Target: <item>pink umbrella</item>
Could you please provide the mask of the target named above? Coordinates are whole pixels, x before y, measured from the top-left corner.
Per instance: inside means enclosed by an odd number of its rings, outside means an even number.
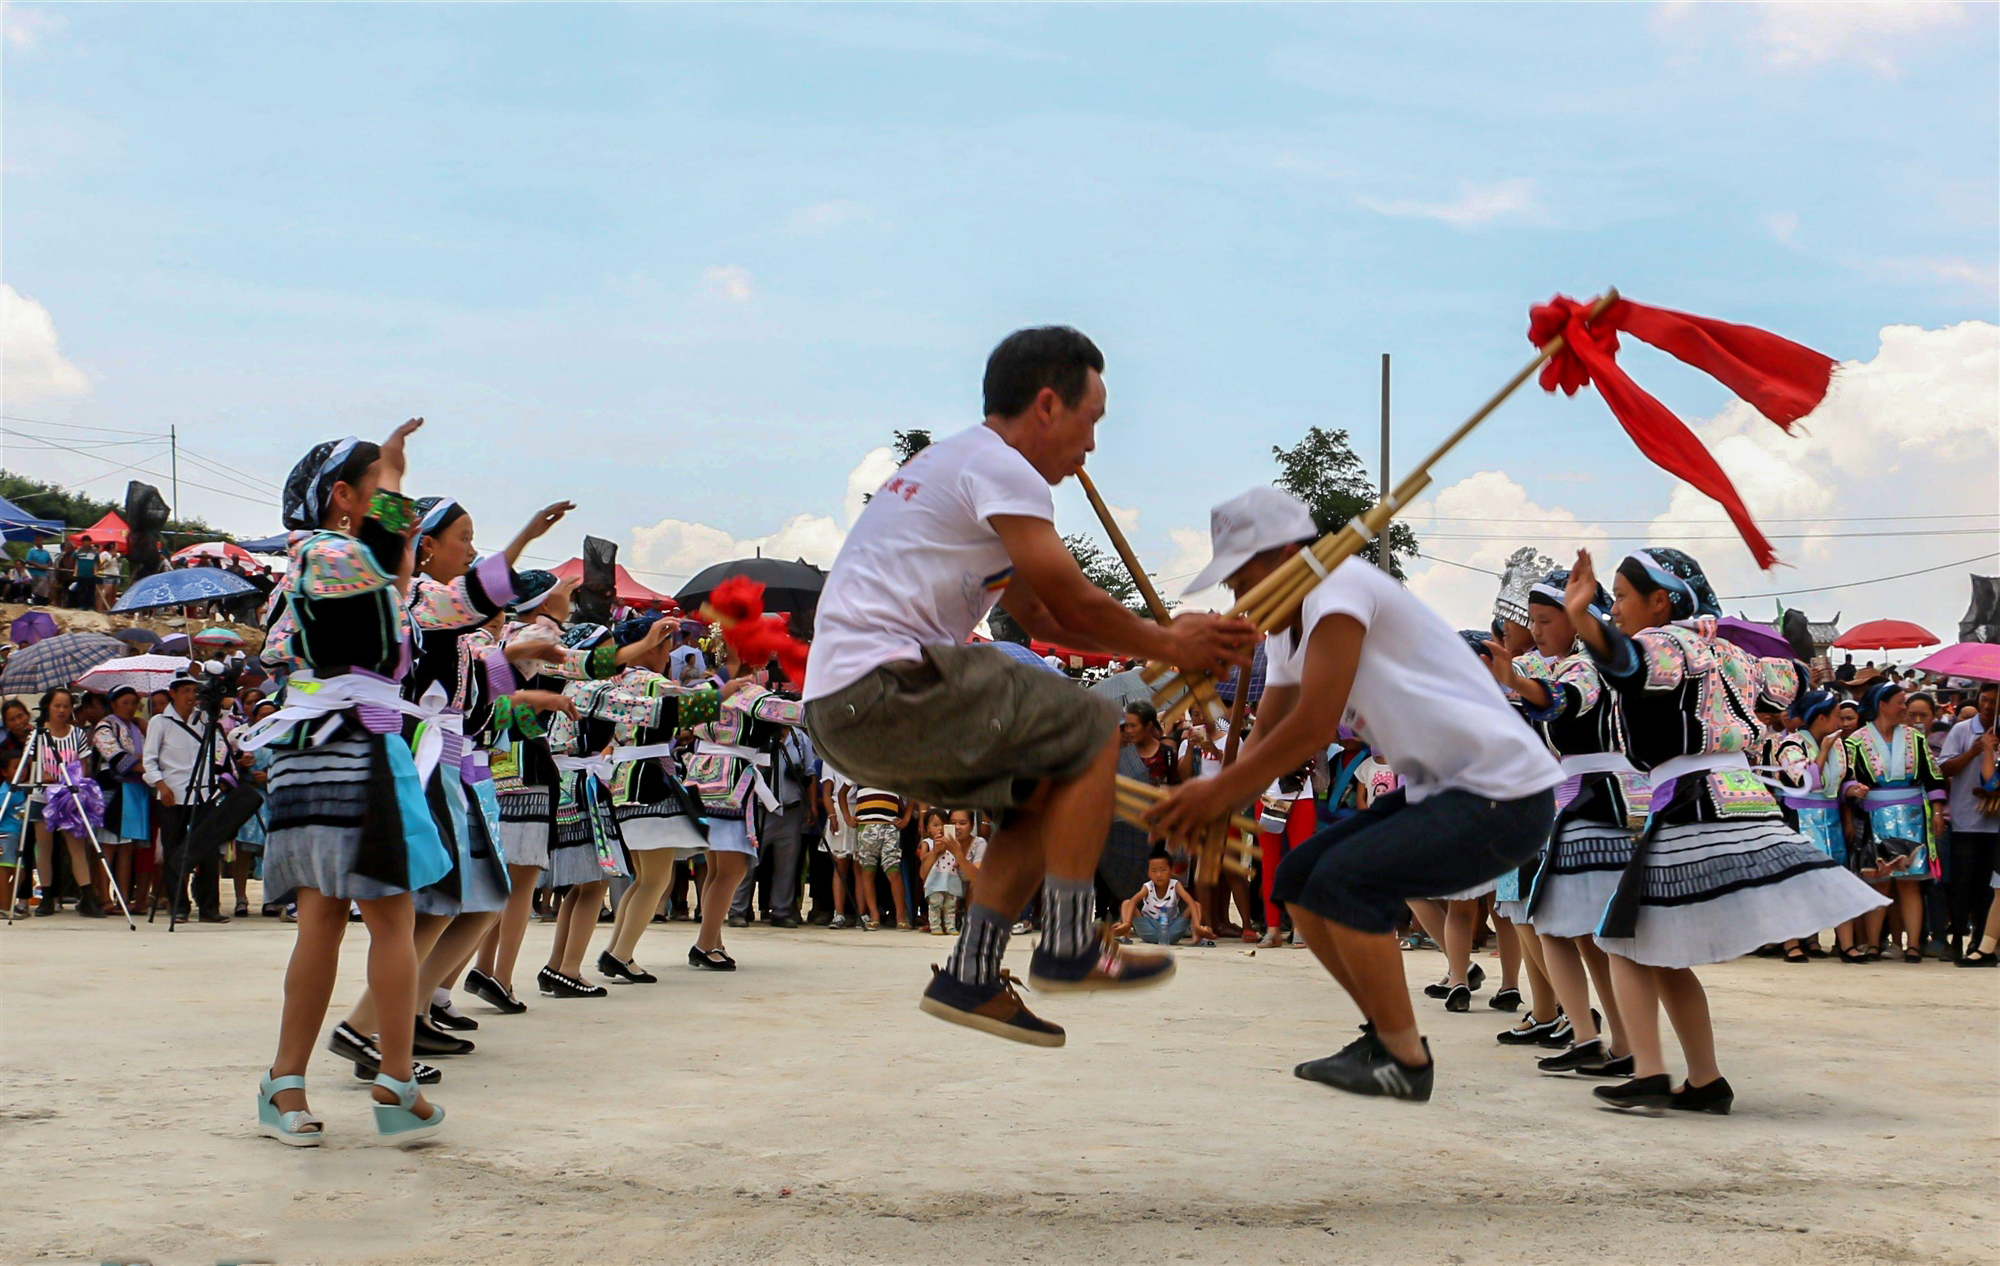
[[[184,565],[202,565],[231,561],[249,566],[261,571],[265,566],[242,547],[229,542],[211,541],[188,546],[173,553],[171,557],[174,562]]]
[[[1954,676],[1989,681],[2000,681],[2000,644],[1964,642],[1943,649],[1917,662],[1914,668],[1943,676]]]

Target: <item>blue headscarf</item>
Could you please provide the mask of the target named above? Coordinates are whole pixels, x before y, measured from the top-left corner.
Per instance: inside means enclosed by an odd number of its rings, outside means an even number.
[[[1873,684],[1866,688],[1857,702],[1857,709],[1862,721],[1871,722],[1877,719],[1882,704],[1904,690],[1904,686],[1892,681],[1882,681]]]
[[[1528,588],[1527,605],[1547,605],[1562,609],[1564,605],[1564,597],[1570,577],[1570,570],[1558,568]],[[1595,588],[1590,607],[1591,613],[1601,620],[1607,619],[1610,606],[1609,598],[1601,584]]]
[[[1839,703],[1839,697],[1835,691],[1825,688],[1813,688],[1800,693],[1794,700],[1789,713],[1804,726],[1808,726],[1819,717],[1831,713]]]
[[[543,569],[530,569],[516,573],[516,597],[509,609],[523,614],[539,607],[558,582],[553,573]]]
[[[646,612],[631,617],[618,623],[611,632],[616,645],[623,647],[634,644],[643,639],[652,627],[664,617],[661,612]]]
[[[1720,617],[1722,613],[1718,600],[1699,563],[1684,552],[1667,547],[1647,547],[1631,552],[1617,568],[1628,580],[1651,589],[1665,590],[1670,596],[1671,618],[1684,621],[1699,616]]]
[[[354,435],[338,440],[325,441],[315,445],[294,467],[285,482],[282,499],[282,522],[287,529],[309,531],[318,529],[325,517],[331,490],[343,466],[361,441]]]

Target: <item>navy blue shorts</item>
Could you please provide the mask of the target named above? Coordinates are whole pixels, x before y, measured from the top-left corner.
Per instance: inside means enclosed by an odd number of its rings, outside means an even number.
[[[1441,791],[1411,805],[1401,789],[1320,831],[1293,850],[1280,862],[1271,892],[1274,899],[1363,932],[1386,933],[1394,930],[1407,902],[1476,887],[1534,858],[1548,841],[1555,817],[1555,797],[1551,789],[1518,800],[1498,801],[1459,790]]]

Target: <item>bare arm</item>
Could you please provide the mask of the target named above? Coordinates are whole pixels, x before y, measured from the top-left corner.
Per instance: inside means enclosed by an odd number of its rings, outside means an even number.
[[[1189,840],[1230,809],[1256,796],[1276,778],[1297,768],[1306,758],[1335,740],[1355,674],[1366,628],[1348,615],[1330,615],[1312,628],[1299,687],[1268,689],[1260,706],[1259,725],[1234,764],[1216,776],[1183,784],[1146,814],[1156,836]]]
[[[1232,664],[1247,662],[1256,635],[1246,619],[1203,614],[1183,615],[1164,627],[1135,615],[1088,581],[1049,520],[1013,515],[994,515],[989,521],[1006,549],[1016,574],[1008,593],[1023,581],[1064,642],[1082,649],[1114,652],[1167,661],[1188,668],[1220,673]],[[1019,620],[1022,614],[1009,604],[1008,611]]]

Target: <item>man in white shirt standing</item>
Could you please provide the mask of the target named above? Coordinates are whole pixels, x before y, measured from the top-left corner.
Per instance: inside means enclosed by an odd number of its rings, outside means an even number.
[[[1288,907],[1299,933],[1364,1014],[1363,1036],[1335,1055],[1298,1065],[1296,1075],[1357,1093],[1427,1101],[1434,1081],[1429,1048],[1417,1028],[1393,927],[1406,901],[1470,889],[1524,863],[1539,852],[1552,827],[1561,768],[1531,728],[1522,725],[1491,676],[1449,625],[1391,578],[1361,558],[1349,558],[1311,588],[1291,626],[1274,631],[1266,643],[1266,686],[1257,721],[1236,762],[1215,777],[1189,781],[1149,814],[1156,829],[1173,838],[1191,838],[1221,811],[1245,802],[1338,738],[1344,717],[1401,776],[1404,785],[1294,847],[1278,867],[1271,896]],[[1222,581],[1240,596],[1318,536],[1309,510],[1294,497],[1266,485],[1216,507],[1212,514],[1213,560],[1188,586],[1189,593]]]
[[[162,851],[171,869],[188,827],[190,810],[215,790],[217,783],[215,765],[197,774],[196,768],[207,714],[196,709],[198,686],[193,677],[179,676],[169,686],[170,707],[149,719],[141,761],[145,779],[155,790],[160,806],[160,837]],[[212,853],[197,860],[192,872],[194,898],[202,923],[229,923],[230,917],[219,910],[220,860]],[[177,890],[170,895],[176,909],[185,914],[187,894]]]
[[[1247,621],[1210,615],[1184,615],[1165,628],[1138,618],[1087,580],[1054,528],[1051,487],[1080,470],[1105,407],[1102,356],[1089,339],[1065,326],[1016,331],[990,354],[983,382],[985,422],[924,448],[876,492],[843,544],[821,595],[804,695],[808,729],[821,756],[851,778],[927,804],[983,810],[999,820],[957,948],[925,992],[922,1009],[940,1018],[1029,1044],[1060,1047],[1064,1030],[1030,1014],[1000,971],[1013,920],[1041,883],[1045,926],[1029,971],[1035,988],[1047,992],[1127,988],[1162,982],[1173,972],[1171,957],[1128,951],[1100,939],[1094,924],[1092,879],[1110,825],[1118,751],[1117,716],[1110,704],[1058,676],[966,641],[997,600],[1028,633],[1060,644],[1214,672],[1246,659],[1256,634]]]

